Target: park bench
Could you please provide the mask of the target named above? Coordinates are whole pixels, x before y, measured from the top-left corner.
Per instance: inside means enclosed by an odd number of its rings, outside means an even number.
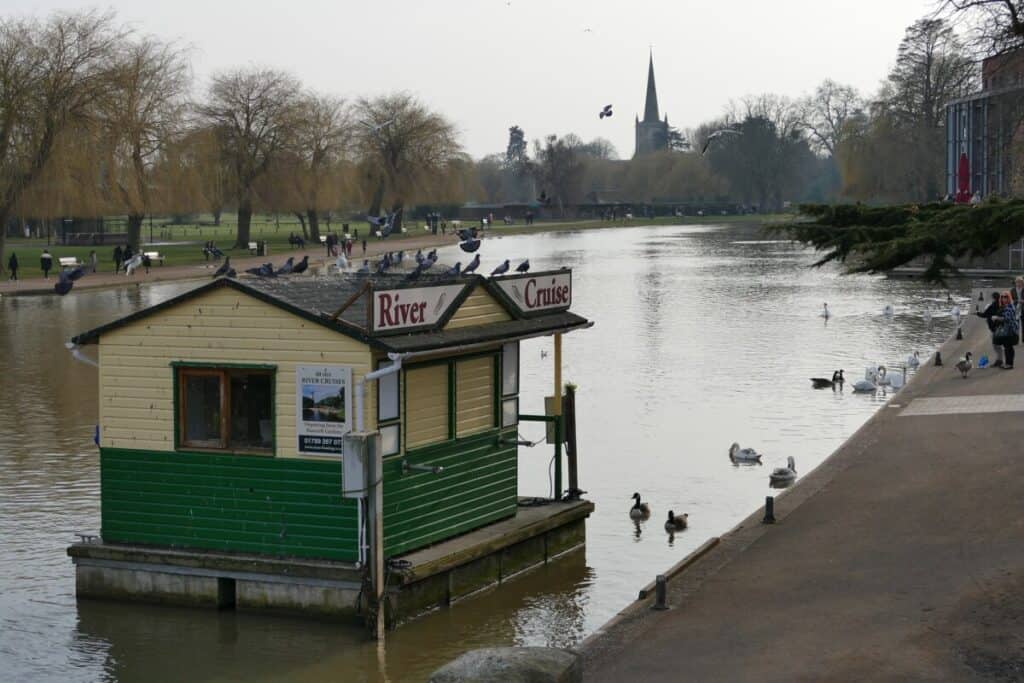
[[[258,242],[248,242],[247,246],[249,251],[251,255],[255,255],[258,251]]]
[[[61,270],[69,268],[75,268],[79,267],[83,265],[78,259],[77,257],[72,256],[70,257],[59,257],[58,260],[59,266]]]
[[[148,251],[144,253],[144,257],[148,258],[151,263],[159,262],[161,266],[165,264],[164,263],[165,257],[158,252],[154,251]]]
[[[321,243],[322,244],[326,243],[327,239],[327,236],[325,235],[320,235],[319,238],[319,240]]]

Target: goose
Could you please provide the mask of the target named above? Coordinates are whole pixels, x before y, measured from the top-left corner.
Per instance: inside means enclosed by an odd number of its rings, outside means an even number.
[[[972,354],[969,350],[963,359],[956,363],[955,368],[961,373],[962,377],[966,379],[973,366],[972,358]]]
[[[883,314],[887,317],[892,317],[895,310],[893,304],[886,304],[883,310]]]
[[[907,367],[915,370],[919,368],[920,365],[919,352],[915,351],[907,358],[906,363]]]
[[[738,443],[733,443],[729,450],[729,458],[734,461],[755,462],[760,462],[762,456],[753,449],[749,448],[741,448]]]
[[[827,303],[823,303],[823,312],[819,315],[822,317],[826,319],[830,318],[831,316]]]
[[[664,526],[666,531],[673,532],[686,529],[688,525],[688,514],[685,513],[680,516],[675,515],[674,511],[670,510]]]
[[[787,457],[787,466],[776,468],[770,473],[770,481],[774,484],[785,484],[790,483],[795,480],[797,475],[795,467],[795,461],[793,456]]]
[[[650,516],[650,510],[648,504],[641,502],[641,495],[637,492],[630,497],[635,501],[629,512],[630,518],[634,520],[647,520]]]
[[[809,378],[812,383],[812,387],[816,389],[833,388],[844,383],[843,370],[834,371],[831,379],[819,378]]]

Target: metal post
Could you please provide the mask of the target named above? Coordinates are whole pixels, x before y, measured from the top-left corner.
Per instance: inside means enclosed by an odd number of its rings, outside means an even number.
[[[375,613],[375,626],[374,637],[378,640],[384,640],[386,614],[384,610],[384,558],[383,535],[383,506],[382,463],[379,433],[367,434],[367,461],[368,516],[370,555],[369,564],[374,595],[373,606]]]
[[[776,522],[774,514],[774,496],[767,496],[765,504],[765,513],[762,521],[766,524],[772,524]]]
[[[554,397],[553,414],[555,418],[555,450],[554,499],[560,499],[562,490],[562,476],[561,463],[563,432],[562,427],[562,334],[557,332],[554,336],[554,352],[553,356],[554,370]]]
[[[560,500],[562,495],[562,453],[563,431],[563,417],[560,415],[556,415],[554,425],[555,433],[555,444],[554,485],[554,500]]]
[[[655,602],[651,609],[658,610],[668,610],[667,599],[667,583],[666,578],[663,574],[656,575],[655,590]]]
[[[578,500],[583,492],[579,489],[575,410],[575,386],[571,384],[566,388],[565,405],[565,423],[566,431],[565,435],[568,470],[568,493],[567,498],[571,500]]]

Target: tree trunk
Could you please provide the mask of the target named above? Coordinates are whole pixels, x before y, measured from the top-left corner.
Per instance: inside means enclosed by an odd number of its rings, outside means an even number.
[[[309,241],[309,234],[307,231],[305,216],[302,212],[295,212],[295,214],[298,218],[300,222],[303,238],[307,241]]]
[[[220,226],[221,222],[221,214],[222,212],[220,206],[212,211],[212,213],[214,220],[214,226]]]
[[[318,216],[317,211],[313,209],[308,209],[307,213],[309,228],[309,239],[315,243],[319,243],[319,237],[320,239]]]
[[[9,207],[0,207],[0,273],[6,272],[7,262],[6,248],[7,226],[8,220],[10,215],[10,211]]]
[[[248,198],[240,200],[237,215],[237,233],[236,237],[235,248],[243,249],[247,248],[250,240],[252,209],[252,201]]]
[[[139,253],[141,241],[141,228],[144,216],[141,214],[129,214],[127,222],[127,240],[132,249],[133,253]]]
[[[394,231],[401,232],[402,222],[404,214],[404,202],[400,200],[393,204],[392,208],[392,212],[397,214],[392,227]]]
[[[368,211],[368,215],[376,217],[379,216],[384,192],[384,181],[380,180],[374,193]]]

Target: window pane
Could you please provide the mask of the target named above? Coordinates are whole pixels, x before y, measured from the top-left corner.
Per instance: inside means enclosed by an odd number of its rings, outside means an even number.
[[[220,376],[213,374],[196,375],[183,373],[185,407],[184,441],[190,445],[212,447],[224,447],[221,435],[221,397]]]
[[[505,399],[502,404],[502,427],[508,427],[518,425],[518,398],[511,398],[509,399]]]
[[[400,373],[394,372],[378,379],[378,416],[379,420],[384,421],[399,418],[399,377]],[[391,365],[393,361],[382,361],[378,367],[383,368]]]
[[[519,387],[519,342],[506,343],[503,347],[502,376],[502,394],[505,395],[517,394]]]
[[[400,426],[397,424],[381,427],[379,429],[381,436],[382,456],[393,455],[399,452],[400,448]]]
[[[231,383],[230,400],[231,407],[230,424],[230,440],[232,448],[251,450],[255,449],[262,450],[269,449],[273,446],[271,377],[268,373],[256,373],[232,372],[230,379]]]

